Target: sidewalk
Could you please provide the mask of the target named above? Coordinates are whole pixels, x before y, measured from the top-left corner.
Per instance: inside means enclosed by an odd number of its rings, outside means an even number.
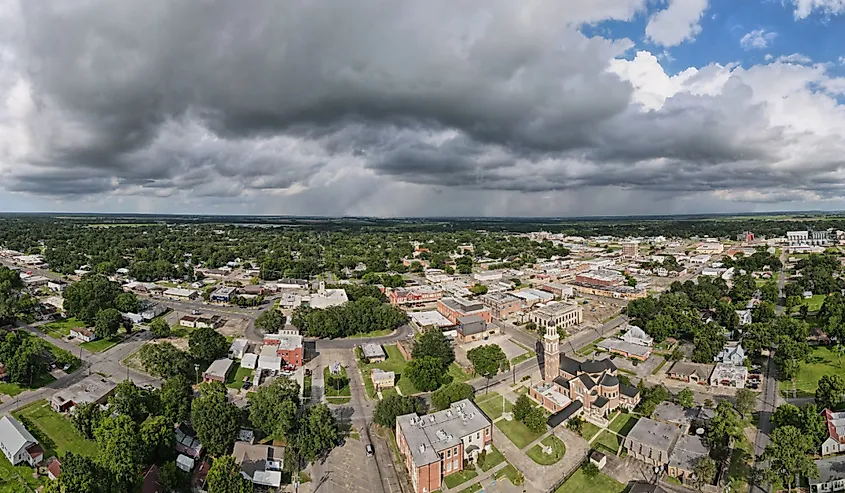
[[[441,487],[441,491],[444,493],[455,491],[460,491],[476,483],[489,479],[497,472],[507,466],[507,462],[503,462],[498,464],[486,472],[482,472],[477,466],[474,466],[479,475],[452,488],[448,488],[444,483]]]

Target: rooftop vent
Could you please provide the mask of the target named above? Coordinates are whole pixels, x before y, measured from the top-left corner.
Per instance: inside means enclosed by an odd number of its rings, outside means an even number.
[[[423,453],[425,452],[425,448],[426,450],[425,444],[420,444],[419,447],[420,452]]]

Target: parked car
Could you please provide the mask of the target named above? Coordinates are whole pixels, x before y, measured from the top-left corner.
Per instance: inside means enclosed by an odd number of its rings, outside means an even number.
[[[193,309],[191,312],[192,315],[199,315],[202,313],[199,310]]]
[[[242,385],[242,389],[246,390],[250,388],[251,388],[252,384],[248,381],[244,381]]]
[[[371,444],[367,444],[365,448],[366,448],[366,451],[367,457],[370,457],[374,455],[374,449],[372,445]]]

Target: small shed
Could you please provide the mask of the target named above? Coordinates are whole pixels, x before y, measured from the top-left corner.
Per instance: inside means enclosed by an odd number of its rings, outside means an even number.
[[[241,368],[255,369],[257,364],[258,359],[258,355],[254,353],[247,353],[243,355],[240,364]]]

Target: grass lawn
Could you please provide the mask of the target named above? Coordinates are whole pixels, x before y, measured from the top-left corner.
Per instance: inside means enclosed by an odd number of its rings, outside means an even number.
[[[471,377],[471,375],[464,372],[460,366],[453,362],[449,366],[447,370],[448,374],[452,377],[454,382],[464,382],[468,381]]]
[[[45,458],[54,453],[60,455],[70,452],[91,457],[95,456],[99,450],[97,445],[94,441],[85,439],[75,430],[68,419],[52,410],[48,401],[41,400],[17,410],[14,414],[40,442],[45,449]]]
[[[608,427],[609,429],[621,435],[626,436],[637,422],[638,418],[630,414],[622,413],[614,419],[612,423]]]
[[[735,442],[728,469],[728,478],[730,482],[732,492],[744,493],[749,490],[749,480],[751,472],[751,463],[753,459],[751,452],[751,444],[743,437],[742,441]]]
[[[845,378],[845,360],[840,364],[837,356],[830,348],[822,346],[812,348],[811,353],[808,359],[809,363],[801,363],[798,371],[794,380],[797,391],[797,397],[812,397],[818,386],[818,382],[822,375],[839,375]],[[782,394],[792,396],[793,380],[779,381],[779,388]]]
[[[254,373],[254,369],[244,368],[240,367],[238,363],[236,371],[231,371],[227,374],[226,383],[226,387],[234,389],[241,389],[243,385],[244,377],[248,377],[249,380],[251,380]]]
[[[81,343],[79,346],[92,353],[97,353],[102,352],[111,348],[115,346],[121,339],[116,336],[111,338],[105,339],[97,339],[93,341]]]
[[[403,395],[411,395],[419,393],[419,392],[410,380],[401,376],[407,363],[395,344],[383,347],[388,358],[384,362],[365,364],[358,361],[358,366],[361,371],[368,397],[373,399],[377,396],[370,377],[370,370],[373,368],[378,368],[384,371],[393,371],[396,375],[396,384],[400,389]]]
[[[576,351],[576,354],[583,356],[588,356],[596,350],[597,344],[606,339],[605,337],[600,337],[595,340],[589,344]]]
[[[475,469],[466,469],[455,473],[449,474],[444,477],[444,481],[449,488],[454,488],[459,485],[476,477],[479,475]]]
[[[658,364],[658,366],[654,368],[651,373],[653,375],[657,375],[667,363],[668,360],[664,359]]]
[[[327,403],[331,404],[340,405],[349,403],[351,401],[351,397],[328,397],[327,395],[326,399]]]
[[[560,439],[553,435],[550,435],[541,441],[541,444],[536,445],[529,450],[527,454],[535,463],[542,465],[551,465],[556,463],[562,459],[565,453],[565,445]],[[551,453],[549,454],[545,453],[544,446],[551,447]]]
[[[494,393],[483,394],[476,398],[476,403],[483,412],[492,420],[498,419],[505,412],[512,412],[513,404],[498,393],[492,392]]]
[[[50,336],[56,338],[60,338],[68,336],[71,329],[75,328],[86,327],[86,323],[77,319],[72,317],[72,318],[63,319],[46,324],[39,327],[41,331]]]
[[[47,481],[46,477],[39,479],[32,478],[33,473],[33,469],[23,465],[15,467],[6,459],[5,455],[0,454],[0,493],[20,493],[33,491]]]
[[[349,338],[363,338],[380,337],[390,335],[393,331],[393,329],[385,329],[381,330],[377,330],[369,332],[363,333],[359,333],[347,337]]]
[[[459,493],[474,493],[482,490],[482,487],[480,483],[476,483],[472,485],[459,491]]]
[[[811,298],[807,299],[802,299],[801,305],[806,305],[809,312],[817,312],[821,307],[827,295],[821,294],[814,294]]]
[[[349,383],[349,379],[347,376],[345,368],[341,367],[341,371],[340,375],[345,378],[345,386],[338,388],[329,385],[331,373],[328,366],[324,368],[324,389],[326,397],[347,397],[351,396],[351,392]]]
[[[511,366],[515,366],[523,362],[532,359],[537,355],[532,350],[514,358],[510,362]]]
[[[581,427],[581,436],[588,441],[594,437],[600,430],[600,428],[592,423],[584,421]]]
[[[609,453],[613,455],[617,455],[619,446],[622,442],[622,438],[606,430],[605,429],[592,444],[595,449],[605,453]]]
[[[581,493],[585,492],[596,493],[621,493],[625,490],[626,486],[619,482],[602,473],[593,478],[589,478],[583,473],[583,469],[578,468],[562,486],[555,491],[555,493]]]
[[[512,484],[515,484],[516,479],[518,472],[512,464],[508,463],[507,466],[501,469],[495,473],[493,477],[498,480],[499,478],[506,477],[510,480]]]
[[[491,446],[491,452],[486,453],[485,457],[483,461],[479,460],[479,467],[485,472],[489,470],[505,460],[503,455],[495,446]]]
[[[520,449],[522,449],[542,435],[542,433],[536,433],[530,430],[522,423],[514,419],[510,421],[502,420],[495,423],[495,426],[503,433]]]

